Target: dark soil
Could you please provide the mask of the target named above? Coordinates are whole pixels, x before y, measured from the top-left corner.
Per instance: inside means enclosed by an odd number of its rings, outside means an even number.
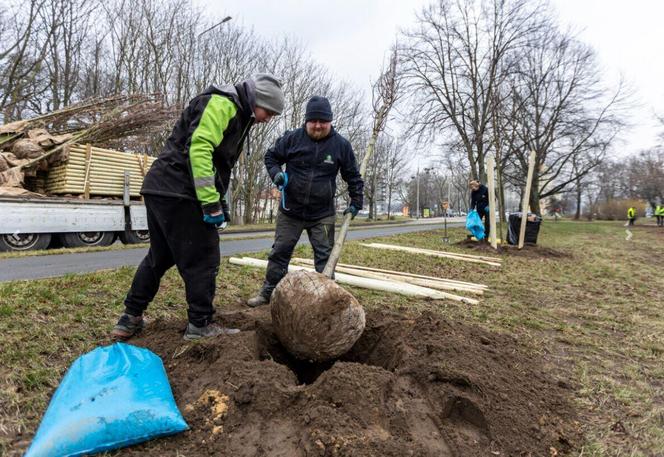
[[[267,307],[222,315],[225,324],[243,328],[243,333],[195,343],[184,343],[181,339],[184,322],[153,322],[133,344],[148,347],[163,358],[179,407],[192,430],[123,450],[121,455],[254,456],[491,456],[543,456],[568,454],[581,440],[569,398],[569,384],[548,374],[542,361],[525,351],[515,338],[456,322],[450,322],[430,312],[414,319],[388,312],[368,312],[366,332],[343,359],[320,365],[298,361],[289,356],[274,337]]]
[[[517,246],[509,245],[499,245],[497,250],[494,250],[488,242],[484,241],[477,241],[466,239],[453,244],[456,246],[471,249],[478,252],[478,255],[505,254],[514,256],[534,258],[567,258],[572,256],[568,253],[534,244],[526,243],[520,251]]]

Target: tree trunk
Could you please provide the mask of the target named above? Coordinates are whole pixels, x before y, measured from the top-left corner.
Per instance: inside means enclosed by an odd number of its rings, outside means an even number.
[[[535,175],[537,175],[536,169],[533,178],[530,192],[529,203],[531,212],[540,216],[541,216],[539,185],[539,177]]]
[[[498,198],[499,220],[498,234],[502,243],[503,239],[503,228],[506,227],[506,222],[505,213],[506,213],[504,197],[504,191],[502,175],[502,167],[497,167],[497,182]]]
[[[576,206],[576,210],[574,218],[574,220],[580,220],[581,214],[582,191],[581,185],[580,184],[578,179],[577,181],[577,185]]]
[[[391,202],[392,198],[391,197],[392,194],[391,189],[388,194],[388,199],[387,214],[387,218],[388,222],[390,220],[391,212]]]

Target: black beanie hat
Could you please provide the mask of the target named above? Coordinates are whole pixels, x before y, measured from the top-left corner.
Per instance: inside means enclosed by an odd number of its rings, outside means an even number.
[[[313,96],[308,102],[306,106],[305,118],[305,122],[313,120],[332,121],[333,117],[332,109],[329,101],[327,98],[320,96]]]

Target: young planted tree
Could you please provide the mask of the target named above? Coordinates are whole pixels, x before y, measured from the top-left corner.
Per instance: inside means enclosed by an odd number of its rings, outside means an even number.
[[[393,47],[388,63],[381,73],[378,79],[374,84],[372,93],[373,97],[372,104],[374,114],[373,119],[373,125],[365,153],[360,168],[360,172],[364,177],[366,174],[368,160],[373,153],[376,143],[381,132],[384,131],[388,118],[390,112],[401,95],[401,75],[398,66],[398,59],[397,48]],[[332,251],[328,263],[325,268],[324,273],[331,275],[336,266],[348,228],[350,220],[350,213],[347,214]]]

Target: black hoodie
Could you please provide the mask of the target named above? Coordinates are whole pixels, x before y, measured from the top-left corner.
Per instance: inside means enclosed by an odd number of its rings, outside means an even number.
[[[489,200],[488,189],[484,184],[480,184],[479,189],[471,191],[471,198],[470,209],[476,209],[481,216],[485,213],[486,209],[489,204]]]

